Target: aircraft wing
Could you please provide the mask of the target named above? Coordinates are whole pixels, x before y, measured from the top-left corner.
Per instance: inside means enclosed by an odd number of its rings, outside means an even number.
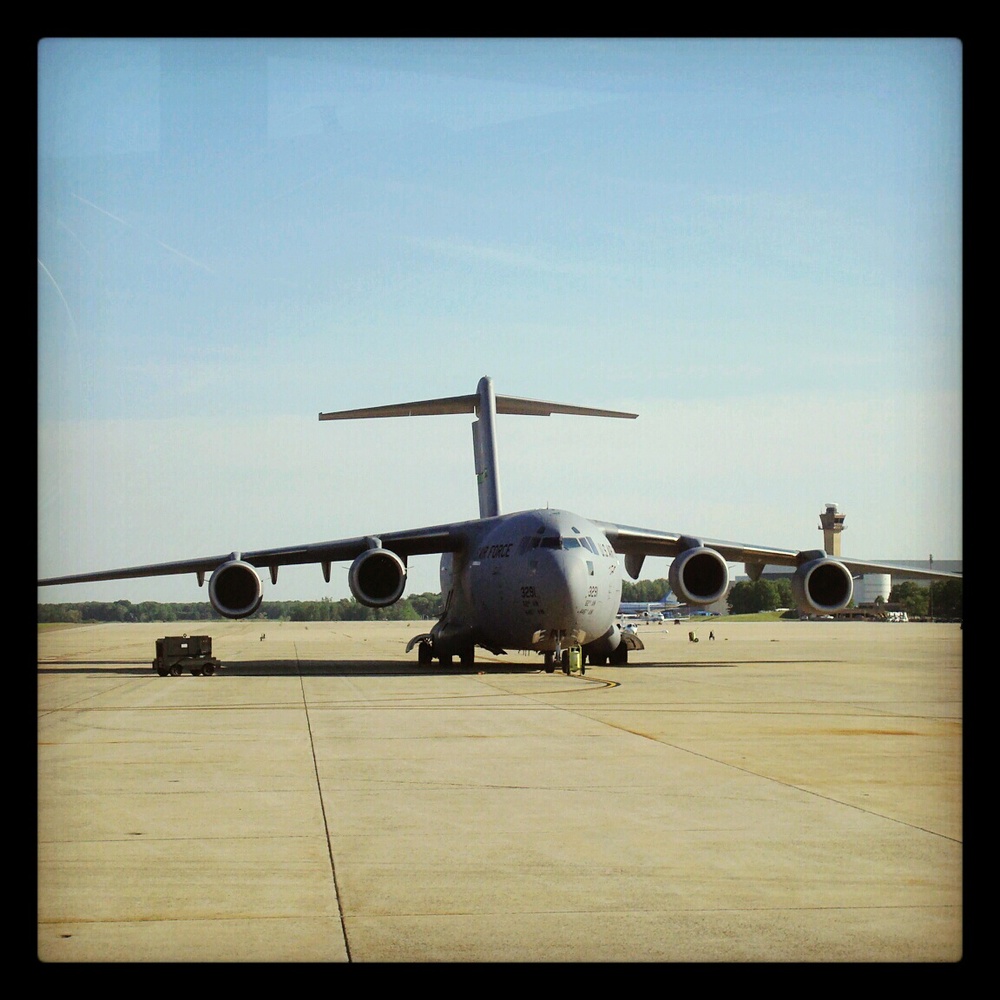
[[[755,580],[766,565],[797,567],[827,555],[821,550],[794,550],[711,539],[597,521],[614,549],[626,557],[626,568],[633,577],[637,576],[645,556],[677,557],[699,546],[716,551],[728,563],[744,562],[749,576]],[[839,556],[830,557],[853,574],[888,574],[901,578],[936,580],[962,578],[962,574],[921,569],[893,564],[854,559]]]
[[[447,524],[288,547],[236,552],[165,563],[159,563],[42,579],[37,580],[39,586],[196,573],[201,583],[206,575],[231,562],[238,561],[260,569],[268,568],[274,583],[279,566],[315,563],[323,566],[328,580],[329,564],[338,561],[353,560],[369,549],[382,548],[390,550],[405,560],[407,556],[460,550],[466,543],[468,526],[481,525],[481,521]]]

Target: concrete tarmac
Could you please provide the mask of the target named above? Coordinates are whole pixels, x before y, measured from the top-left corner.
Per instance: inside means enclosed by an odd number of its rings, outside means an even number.
[[[584,677],[542,673],[539,657],[479,655],[475,670],[422,668],[403,649],[418,623],[286,623],[234,622],[38,627],[38,956],[44,962],[336,962],[595,961],[954,962],[962,957],[962,633],[957,624],[808,622],[746,624],[717,619],[705,625],[641,626],[645,648],[625,667],[590,667]],[[208,633],[225,668],[214,677],[159,678],[150,668],[156,637]]]

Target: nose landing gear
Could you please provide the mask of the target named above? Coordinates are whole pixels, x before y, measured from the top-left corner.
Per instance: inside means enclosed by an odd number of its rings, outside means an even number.
[[[572,672],[578,671],[581,675],[585,674],[584,656],[581,646],[574,646],[565,648],[558,648],[554,651],[545,651],[544,656],[544,669],[546,673],[553,673],[557,662],[560,665],[564,674],[568,675]]]

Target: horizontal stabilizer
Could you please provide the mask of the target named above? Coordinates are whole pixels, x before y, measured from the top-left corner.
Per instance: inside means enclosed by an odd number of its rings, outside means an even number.
[[[485,376],[480,379],[476,393],[472,394],[396,404],[320,413],[319,420],[341,420],[442,414],[475,413],[477,419],[472,423],[475,467],[481,518],[495,517],[502,511],[494,420],[497,413],[545,416],[561,414],[635,419],[638,414],[494,394],[491,378]]]
[[[444,414],[474,412],[478,399],[476,394],[467,395],[404,403],[329,412],[319,414],[319,420],[337,420]]]
[[[557,413],[562,414],[593,416],[630,419],[636,419],[638,415],[634,413],[563,404],[510,396],[496,395],[496,413],[505,413],[547,416]]]
[[[447,414],[476,412],[480,399],[478,394],[467,395],[330,412],[319,414],[319,420],[335,420]],[[546,416],[560,414],[636,419],[638,414],[501,395],[495,395],[496,413]]]

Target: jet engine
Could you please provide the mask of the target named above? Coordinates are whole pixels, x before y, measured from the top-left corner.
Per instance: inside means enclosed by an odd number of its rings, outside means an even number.
[[[792,589],[799,611],[825,615],[848,606],[853,594],[853,580],[850,572],[843,564],[828,556],[820,550],[816,550],[812,559],[803,563],[792,576]]]
[[[247,617],[257,611],[262,601],[263,591],[260,578],[252,565],[238,558],[234,558],[216,568],[209,581],[209,598],[214,609],[223,616],[235,619]]]
[[[352,593],[359,602],[369,607],[384,607],[395,603],[401,596],[405,585],[406,567],[402,559],[393,551],[383,548],[371,548],[360,554],[353,562],[349,571],[349,585]]]
[[[671,589],[681,602],[691,604],[710,604],[722,599],[728,590],[729,576],[727,563],[718,552],[696,543],[682,552],[672,561],[668,574]]]

